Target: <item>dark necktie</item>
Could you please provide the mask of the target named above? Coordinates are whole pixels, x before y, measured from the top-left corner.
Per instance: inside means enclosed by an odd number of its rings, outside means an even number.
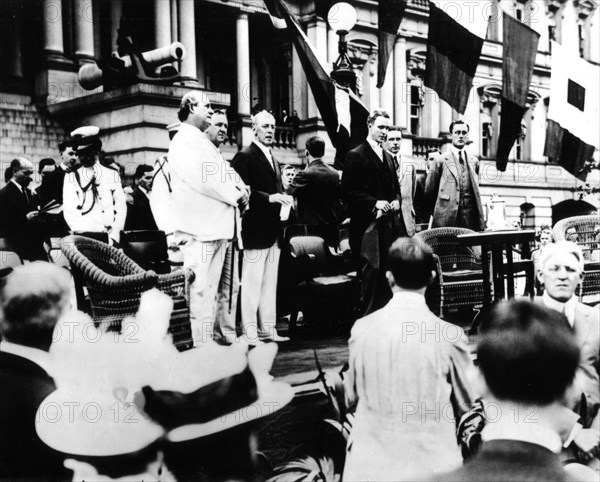
[[[29,208],[30,204],[29,195],[28,197],[27,189],[24,187],[22,187],[22,191],[25,201],[27,208]]]
[[[278,162],[273,158],[271,151],[269,151],[271,158],[271,160],[272,166],[275,172],[276,178],[277,189],[279,193],[283,193],[283,185],[282,183],[281,174]]]
[[[459,161],[462,166],[464,163],[464,152],[465,151],[461,150],[459,152]]]

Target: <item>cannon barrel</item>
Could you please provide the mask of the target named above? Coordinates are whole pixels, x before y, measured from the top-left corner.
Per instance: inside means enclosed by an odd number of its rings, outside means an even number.
[[[185,57],[186,50],[183,44],[179,42],[173,42],[172,44],[142,53],[144,60],[153,67],[157,67],[161,65],[181,60]],[[78,75],[80,85],[87,90],[93,90],[102,85],[103,79],[103,73],[96,63],[84,64],[79,70]],[[125,68],[129,68],[133,65],[130,56],[119,57],[117,53],[113,52],[112,56],[123,61]]]

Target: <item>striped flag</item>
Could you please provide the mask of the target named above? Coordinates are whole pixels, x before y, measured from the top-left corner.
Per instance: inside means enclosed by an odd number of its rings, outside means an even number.
[[[379,39],[378,56],[378,74],[377,87],[380,88],[384,85],[387,68],[394,46],[398,30],[405,12],[406,4],[406,0],[379,0],[378,13],[378,18],[379,30],[378,35]]]
[[[578,56],[570,53],[559,44],[552,42],[552,55],[550,89],[550,100],[544,153],[551,161],[558,162],[565,170],[584,181],[588,173],[582,169],[585,163],[593,157],[594,149],[599,147],[600,128],[599,111],[599,91],[598,86],[600,81],[599,68],[587,62]]]
[[[503,86],[501,102],[501,118],[496,163],[498,171],[505,171],[509,154],[514,143],[521,131],[521,121],[527,109],[526,105],[527,95],[533,71],[540,35],[524,24],[504,11],[503,16]]]
[[[346,152],[364,141],[368,131],[366,123],[369,113],[358,97],[350,90],[342,87],[332,80],[319,60],[313,47],[287,6],[280,0],[264,0],[268,11],[273,20],[273,24],[276,28],[282,21],[286,23],[289,36],[295,48],[328,134],[336,150],[336,168],[342,169]]]
[[[463,24],[456,21],[449,15],[429,1],[429,21],[426,70],[424,84],[433,90],[452,107],[461,114],[465,112],[469,95],[479,60],[486,32],[487,22],[476,21],[471,22],[466,19]]]

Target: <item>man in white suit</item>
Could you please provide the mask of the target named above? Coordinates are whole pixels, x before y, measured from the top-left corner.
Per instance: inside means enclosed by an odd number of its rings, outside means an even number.
[[[394,163],[399,182],[401,201],[400,208],[407,235],[412,237],[415,233],[415,209],[413,203],[416,187],[416,173],[414,163],[402,158],[400,152],[402,137],[401,127],[395,126],[391,126],[386,141],[383,145],[384,148],[392,158]]]
[[[443,321],[430,312],[424,298],[425,291],[436,275],[432,249],[418,238],[399,238],[391,246],[388,259],[389,270],[386,274],[393,291],[393,298],[385,307],[357,321],[352,330],[349,345],[349,368],[345,381],[347,397],[350,406],[356,404],[355,420],[348,444],[348,451],[344,473],[344,480],[352,481],[415,480],[415,476],[422,476],[459,467],[462,462],[461,452],[457,444],[455,423],[470,406],[473,397],[467,381],[467,372],[472,365],[464,333],[461,328]]]
[[[581,417],[581,427],[574,427],[572,434],[573,442],[570,448],[575,454],[578,461],[587,463],[592,459],[592,455],[598,456],[600,447],[600,417],[598,409],[600,405],[600,379],[599,375],[600,361],[600,315],[598,309],[580,303],[575,293],[576,288],[583,278],[583,266],[584,258],[580,247],[573,242],[565,241],[554,244],[547,244],[540,257],[537,276],[544,287],[544,293],[540,299],[543,304],[564,314],[581,350],[581,356],[572,390],[567,398],[567,406]],[[600,465],[596,459],[596,465]]]
[[[171,207],[171,222],[174,232],[174,242],[182,248],[184,266],[194,270],[195,278],[190,288],[190,309],[193,336],[196,346],[209,341],[213,338],[217,291],[224,263],[226,250],[235,234],[236,207],[248,202],[248,191],[236,179],[236,174],[204,132],[210,126],[213,111],[207,98],[200,92],[192,91],[183,96],[178,114],[181,124],[178,132],[171,142],[168,154],[172,190]],[[233,343],[236,337],[235,330],[228,330],[222,336],[223,343]]]
[[[453,121],[450,127],[452,145],[449,150],[435,160],[427,175],[425,191],[426,213],[433,216],[432,227],[458,226],[476,231],[481,231],[485,230],[485,224],[479,189],[479,159],[467,152],[466,147],[468,140],[469,126],[463,120]]]

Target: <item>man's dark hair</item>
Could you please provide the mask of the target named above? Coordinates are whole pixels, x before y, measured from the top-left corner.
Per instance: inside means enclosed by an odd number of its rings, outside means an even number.
[[[391,272],[394,278],[395,282],[400,288],[413,290],[422,288],[428,286],[431,281],[431,271],[435,269],[435,265],[432,248],[420,239],[403,237],[397,239],[392,245],[389,250],[388,263],[388,268]]]
[[[325,151],[325,141],[318,136],[313,136],[308,139],[305,146],[311,156],[315,158],[323,158]]]
[[[483,312],[480,327],[480,338],[477,351],[478,363],[490,391],[497,399],[517,402],[526,404],[547,405],[561,398],[572,381],[579,363],[580,353],[573,334],[568,328],[566,319],[563,314],[542,305],[523,300],[497,304],[487,312]]]
[[[152,172],[154,169],[151,165],[141,164],[137,166],[135,173],[135,179],[139,179],[144,176],[144,174],[148,172]]]
[[[17,158],[12,160],[10,165],[11,177],[12,179],[12,174],[13,176],[15,172],[21,169],[21,159],[19,158]]]
[[[452,122],[449,127],[449,132],[452,134],[455,126],[461,124],[465,125],[468,132],[470,130],[469,126],[465,121],[461,120],[456,120]]]
[[[397,131],[398,131],[402,132],[402,128],[400,126],[396,125],[391,125],[388,132]]]
[[[73,141],[69,140],[64,140],[58,144],[58,148],[59,152],[60,153],[64,152],[68,147],[73,147],[74,145]]]
[[[55,160],[51,158],[44,158],[40,160],[38,167],[38,173],[42,173],[44,167],[56,165]]]
[[[372,111],[367,120],[367,124],[370,126],[373,125],[373,124],[378,117],[383,117],[389,119],[390,119],[388,112],[383,109],[376,109]]]

